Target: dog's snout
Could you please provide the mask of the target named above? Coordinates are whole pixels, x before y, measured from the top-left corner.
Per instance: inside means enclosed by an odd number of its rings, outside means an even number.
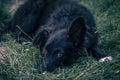
[[[44,63],[40,64],[40,68],[39,66],[40,71],[47,71],[52,72],[55,68],[55,66],[47,61],[48,62],[42,62]]]

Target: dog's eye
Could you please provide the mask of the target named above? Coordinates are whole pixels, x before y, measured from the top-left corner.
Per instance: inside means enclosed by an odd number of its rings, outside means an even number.
[[[57,55],[58,58],[62,57],[62,55],[63,54],[59,53]]]
[[[62,57],[62,53],[59,51],[55,51],[54,53],[58,58]]]

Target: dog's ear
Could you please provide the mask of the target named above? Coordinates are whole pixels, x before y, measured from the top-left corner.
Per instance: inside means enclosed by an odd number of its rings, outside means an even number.
[[[49,32],[45,29],[40,29],[42,30],[38,30],[38,31],[33,38],[33,44],[39,48],[42,49],[46,42],[48,38],[49,34]]]
[[[67,35],[69,40],[73,42],[74,45],[75,43],[75,46],[78,46],[83,42],[86,30],[86,26],[85,21],[83,18],[84,17],[78,17],[74,19],[70,25],[69,32],[68,30],[68,35]]]

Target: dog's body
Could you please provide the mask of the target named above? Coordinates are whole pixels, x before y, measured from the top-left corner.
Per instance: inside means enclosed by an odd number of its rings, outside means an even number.
[[[43,62],[41,66],[42,71],[43,70],[52,71],[57,67],[69,65],[73,63],[80,55],[84,50],[85,49],[87,50],[89,54],[96,58],[98,60],[106,56],[100,49],[98,45],[98,42],[97,37],[95,33],[95,23],[92,15],[84,6],[80,5],[76,2],[71,0],[29,0],[21,6],[17,11],[13,17],[13,18],[11,21],[11,31],[13,32],[14,36],[18,36],[19,35],[21,37],[26,36],[25,33],[33,38],[33,43],[35,46],[36,44],[38,48],[43,51]]]

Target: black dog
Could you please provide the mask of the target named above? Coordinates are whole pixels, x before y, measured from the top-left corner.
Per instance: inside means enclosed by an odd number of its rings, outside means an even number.
[[[12,32],[14,36],[18,37],[22,37],[26,38],[29,36],[33,38],[33,44],[37,46],[41,51],[42,49],[43,57],[43,61],[40,67],[44,72],[44,70],[48,71],[52,71],[56,68],[58,67],[65,66],[69,65],[73,63],[79,58],[81,54],[84,50],[85,49],[87,50],[89,54],[96,58],[96,59],[101,61],[106,59],[110,60],[113,58],[109,57],[106,57],[106,56],[101,50],[98,45],[98,42],[97,37],[95,31],[95,22],[92,15],[89,11],[88,9],[74,1],[70,0],[29,0],[20,6],[14,15],[10,25],[11,32]]]

